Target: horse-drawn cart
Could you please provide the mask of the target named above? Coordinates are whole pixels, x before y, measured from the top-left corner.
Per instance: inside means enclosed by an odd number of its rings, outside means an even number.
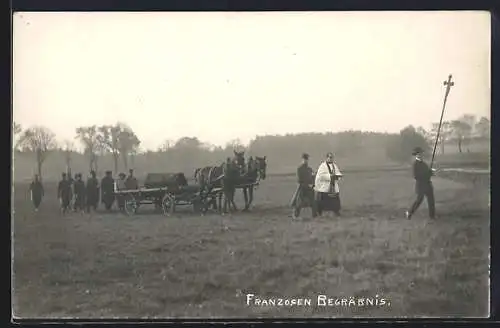
[[[125,210],[129,215],[136,214],[140,206],[148,204],[154,205],[156,209],[161,209],[164,215],[168,216],[174,213],[177,206],[192,205],[195,212],[204,213],[208,210],[208,206],[218,194],[223,191],[219,188],[213,188],[209,186],[189,185],[183,173],[164,174],[162,173],[148,174],[143,187],[133,190],[115,190],[116,197],[124,197],[125,206]]]

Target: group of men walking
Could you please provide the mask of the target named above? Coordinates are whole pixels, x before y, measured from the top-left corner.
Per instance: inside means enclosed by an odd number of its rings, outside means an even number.
[[[116,198],[119,209],[124,210],[124,201],[123,197],[115,197],[115,190],[134,189],[138,189],[138,182],[133,173],[131,168],[128,178],[124,173],[119,173],[119,179],[115,180],[112,175],[112,171],[106,171],[105,175],[99,183],[95,171],[91,171],[86,183],[82,179],[82,173],[76,173],[73,179],[70,174],[62,173],[57,190],[57,197],[60,203],[62,213],[64,214],[71,210],[75,211],[88,212],[97,210],[99,203],[99,199],[105,206],[106,210],[110,211]],[[44,196],[44,189],[39,176],[35,175],[34,179],[30,185],[31,200],[37,212]]]
[[[308,166],[309,155],[305,153],[302,156],[302,163],[297,170],[297,178],[298,186],[292,198],[291,203],[293,209],[292,218],[298,219],[302,208],[311,207],[313,217],[321,216],[326,211],[332,211],[339,217],[341,208],[340,199],[340,190],[339,185],[342,175],[333,157],[333,153],[328,153],[325,160],[320,165],[316,173]],[[415,147],[412,153],[415,158],[413,165],[413,176],[415,180],[415,188],[416,198],[410,207],[405,213],[406,218],[410,219],[421,204],[425,196],[428,204],[429,214],[430,219],[435,219],[435,208],[434,191],[431,179],[435,171],[426,163],[422,160],[423,150],[421,147]]]

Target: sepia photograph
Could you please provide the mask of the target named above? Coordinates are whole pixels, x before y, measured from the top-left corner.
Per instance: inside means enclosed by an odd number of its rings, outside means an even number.
[[[418,11],[326,12],[17,12],[13,15],[11,236],[12,248],[12,315],[13,319],[198,319],[315,318],[483,318],[490,316],[490,235],[491,15],[484,11]]]

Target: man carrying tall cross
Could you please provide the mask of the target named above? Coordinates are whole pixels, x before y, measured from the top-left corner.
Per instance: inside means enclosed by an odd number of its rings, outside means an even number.
[[[415,181],[415,188],[416,198],[409,210],[406,211],[405,215],[407,219],[410,219],[414,213],[418,208],[421,204],[424,198],[427,198],[428,207],[429,211],[429,216],[431,219],[435,219],[435,206],[434,191],[432,183],[431,178],[434,174],[434,170],[429,167],[422,159],[422,155],[423,151],[421,147],[416,147],[413,151],[412,155],[415,156],[415,161],[413,165],[413,173]]]
[[[405,212],[406,219],[410,219],[414,213],[422,203],[424,197],[427,198],[429,212],[429,216],[431,219],[435,219],[435,206],[434,191],[431,179],[435,172],[436,171],[432,168],[437,145],[440,135],[440,131],[447,99],[451,88],[455,83],[451,81],[453,76],[450,74],[447,81],[442,82],[446,86],[446,90],[438,129],[431,160],[430,166],[425,163],[422,159],[423,148],[416,147],[412,153],[415,157],[415,161],[413,167],[413,174],[416,182],[415,186],[416,198],[409,210]]]

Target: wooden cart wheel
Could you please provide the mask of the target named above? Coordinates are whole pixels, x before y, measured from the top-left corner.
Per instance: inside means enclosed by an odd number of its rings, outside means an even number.
[[[169,216],[173,214],[175,211],[175,197],[168,193],[166,194],[165,194],[162,200],[162,206],[163,212],[165,216]]]
[[[212,198],[210,194],[207,194],[200,197],[200,206],[201,214],[204,215],[207,213],[209,208],[212,203]]]
[[[128,195],[125,201],[125,210],[128,215],[132,215],[137,213],[138,205],[138,200],[132,195]]]

